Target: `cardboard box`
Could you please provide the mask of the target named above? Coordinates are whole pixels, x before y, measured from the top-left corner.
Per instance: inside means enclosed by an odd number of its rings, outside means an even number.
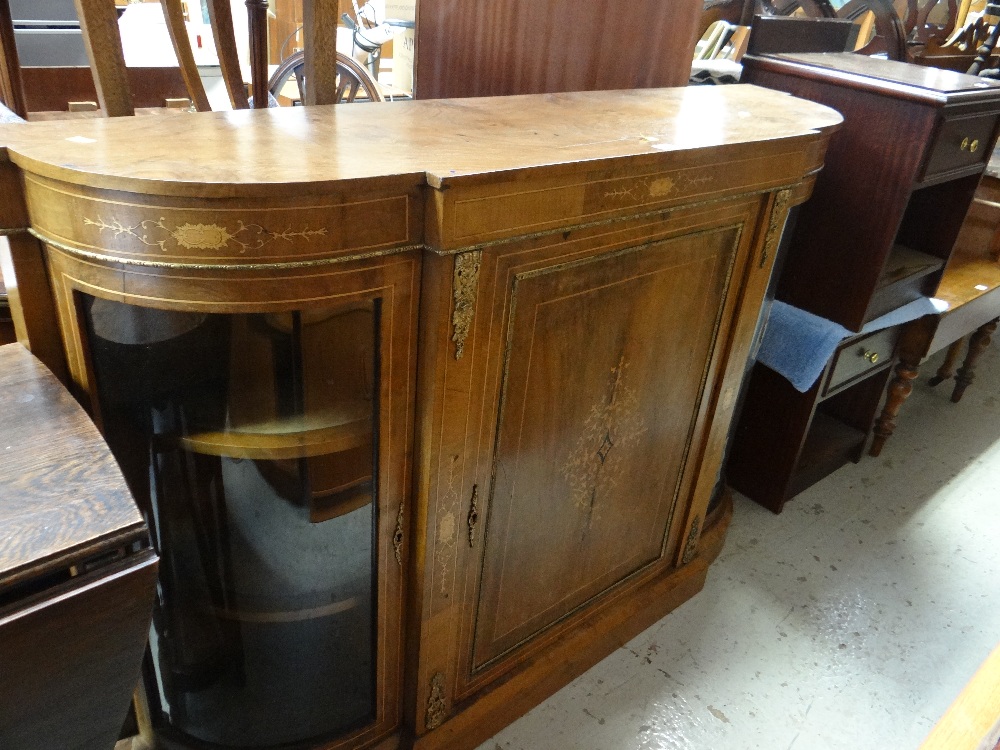
[[[416,0],[385,0],[385,19],[395,19],[407,21],[415,21],[416,9]]]
[[[393,69],[393,87],[412,96],[413,90],[414,65],[415,29],[402,29],[393,39]]]

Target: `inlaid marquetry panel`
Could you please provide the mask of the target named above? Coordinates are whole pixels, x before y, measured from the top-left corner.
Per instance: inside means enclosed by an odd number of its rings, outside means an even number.
[[[666,538],[695,419],[690,405],[699,401],[740,232],[737,227],[728,227],[517,275],[512,286],[514,312],[509,322],[492,487],[474,646],[474,667],[479,668],[666,553]]]
[[[718,164],[691,164],[686,154],[664,154],[659,159],[653,158],[645,169],[610,167],[585,173],[537,179],[528,184],[518,180],[484,186],[462,178],[442,180],[444,191],[436,200],[437,215],[429,218],[429,244],[441,251],[565,226],[569,216],[575,224],[584,225],[642,211],[654,211],[694,202],[719,200],[730,196],[768,190],[798,182],[803,171],[817,170],[823,164],[821,143],[812,149],[798,150],[790,154],[784,170],[773,170],[771,156],[752,156],[727,161],[724,167]]]
[[[218,199],[195,201],[157,197],[143,203],[138,195],[126,198],[108,191],[93,191],[27,174],[25,181],[26,196],[33,218],[33,228],[41,238],[93,255],[158,264],[243,264],[291,263],[332,257],[376,254],[411,245],[420,240],[420,216],[413,209],[417,191],[395,195],[343,195],[300,197],[295,201],[243,199],[236,201]]]

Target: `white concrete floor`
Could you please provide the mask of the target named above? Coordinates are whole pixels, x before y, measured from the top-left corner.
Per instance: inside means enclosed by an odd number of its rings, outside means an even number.
[[[940,362],[940,355],[928,362],[881,457],[843,468],[787,504],[780,517],[739,496],[728,538],[702,592],[485,744],[479,750],[866,750],[914,750],[1000,639],[1000,341],[980,361],[978,378],[959,405],[950,404],[950,382],[932,389],[925,384]]]

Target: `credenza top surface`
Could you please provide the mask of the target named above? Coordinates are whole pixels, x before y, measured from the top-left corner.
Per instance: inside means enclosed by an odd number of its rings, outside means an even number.
[[[759,148],[767,143],[829,131],[841,122],[840,114],[826,107],[753,85],[594,92],[289,108],[123,118],[56,121],[0,126],[0,153],[26,171],[75,184],[134,192],[208,197],[266,193],[297,186],[308,191],[356,181],[444,185],[450,180],[483,178],[498,173],[727,146]]]

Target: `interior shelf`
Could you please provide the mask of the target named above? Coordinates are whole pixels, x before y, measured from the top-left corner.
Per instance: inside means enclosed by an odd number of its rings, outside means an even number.
[[[911,282],[941,269],[945,263],[942,259],[900,244],[895,244],[892,249],[877,285],[877,289],[883,289],[902,282]]]
[[[357,608],[360,604],[358,597],[353,597],[321,606],[288,610],[259,611],[251,610],[243,610],[220,607],[212,607],[211,611],[216,616],[222,619],[244,622],[273,624],[284,623],[291,623],[325,618],[334,616]]]
[[[788,493],[790,497],[812,485],[855,457],[863,447],[867,437],[866,433],[850,426],[818,409],[813,417],[809,432],[802,449],[792,482],[793,490]]]
[[[873,292],[864,318],[865,322],[873,320],[922,296],[933,293],[935,285],[930,277],[940,272],[944,265],[945,260],[901,244],[895,244],[887,259],[881,275]]]
[[[199,429],[178,437],[177,442],[184,449],[204,455],[261,460],[275,460],[321,456],[360,447],[369,443],[372,435],[372,406],[367,400],[343,401],[334,406],[306,415],[244,424],[218,429]]]

